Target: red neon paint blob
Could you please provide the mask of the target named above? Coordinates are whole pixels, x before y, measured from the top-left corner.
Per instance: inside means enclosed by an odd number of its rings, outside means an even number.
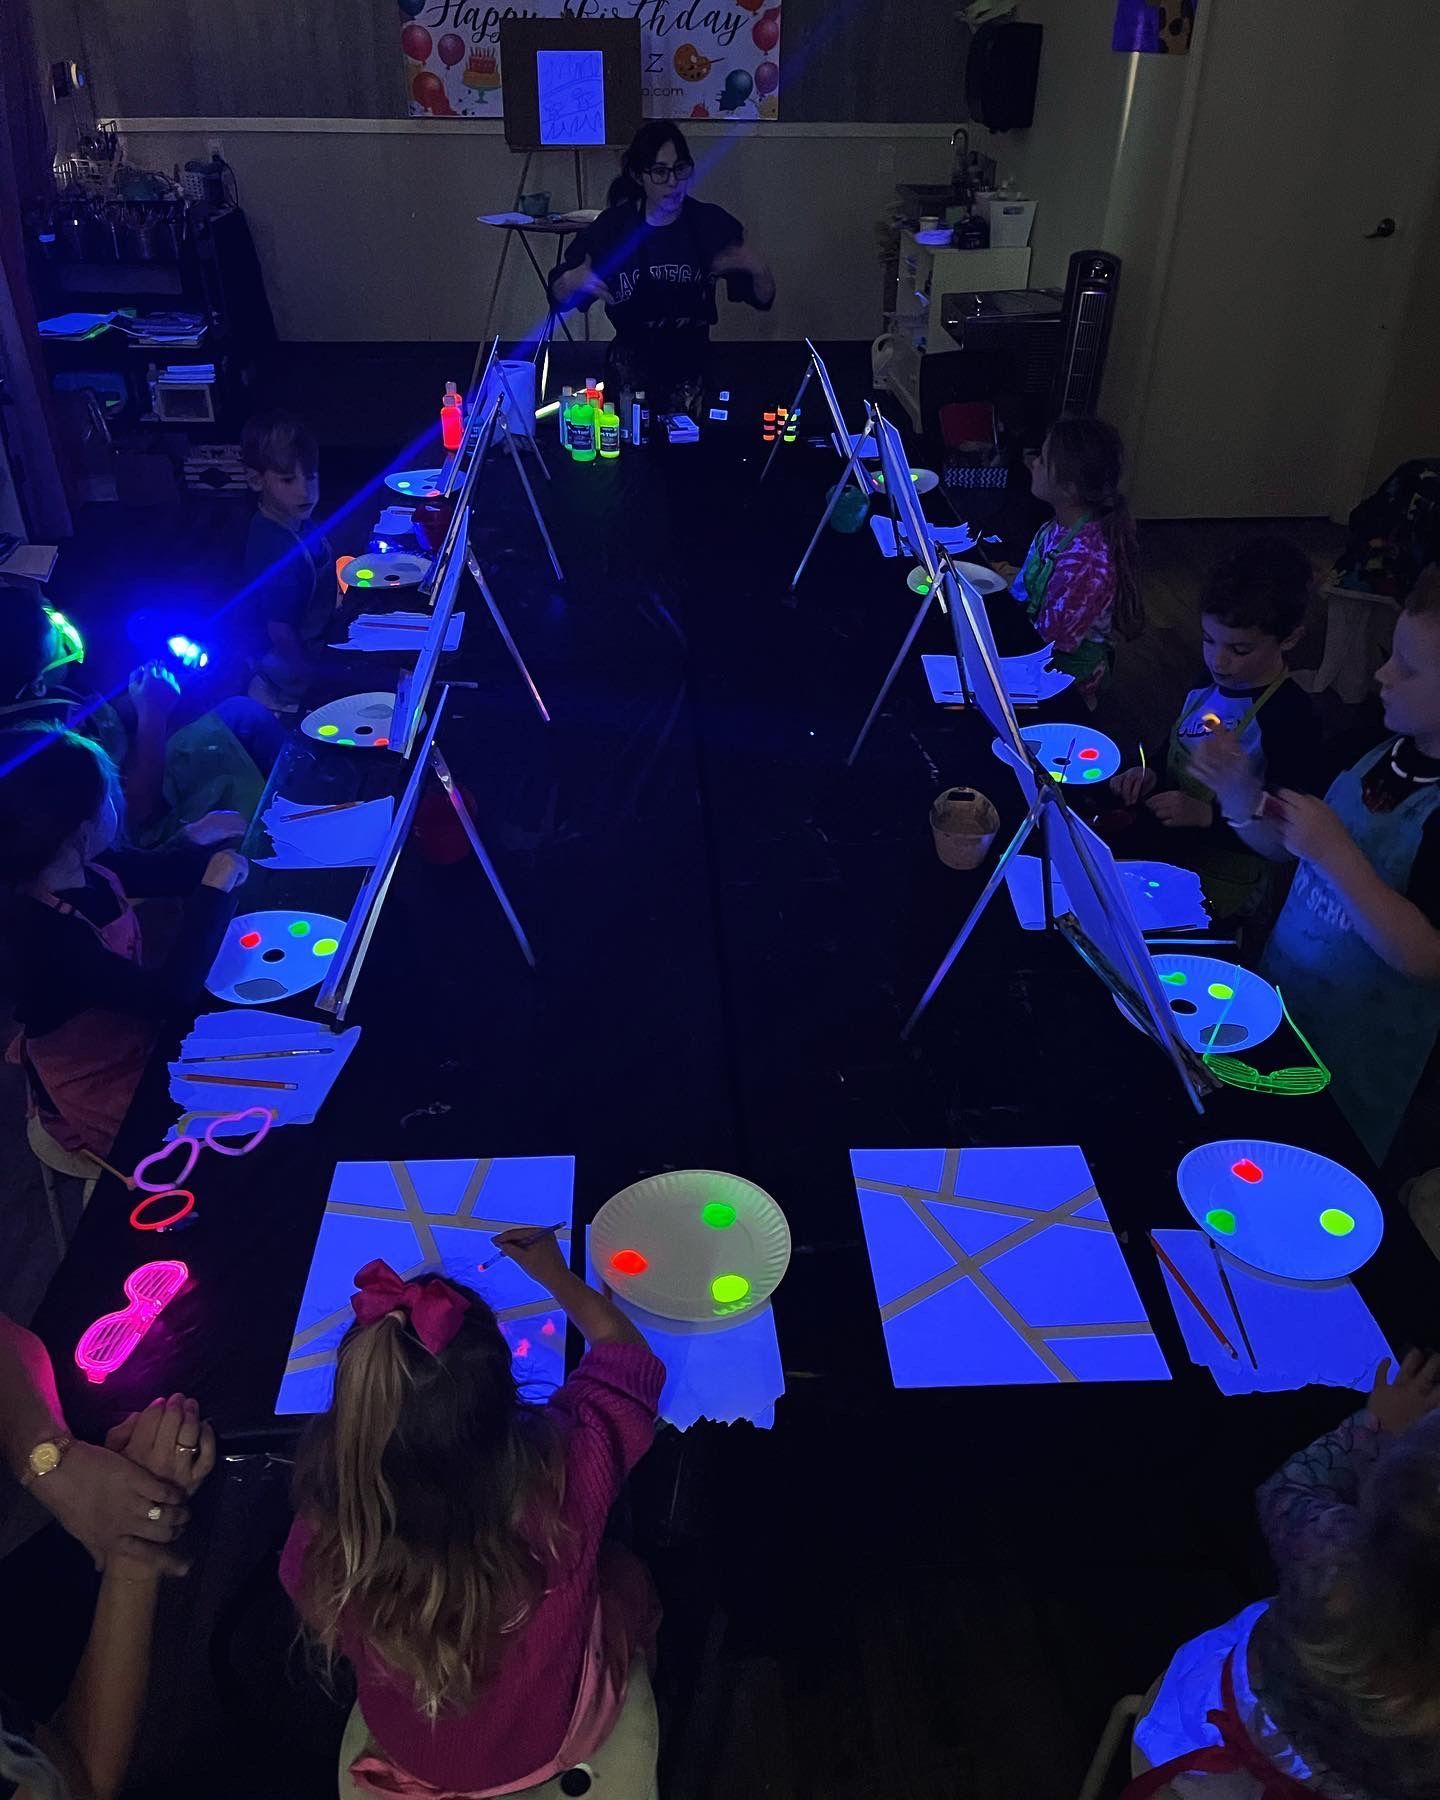
[[[1263,1180],[1264,1172],[1257,1164],[1247,1158],[1234,1164],[1231,1171],[1236,1177],[1249,1184],[1256,1184]]]
[[[1079,760],[1088,761],[1098,760],[1100,753],[1098,749],[1093,747],[1087,747],[1079,751]]]
[[[547,1337],[553,1337],[556,1333],[556,1326],[554,1320],[546,1320],[541,1329],[541,1335]]]
[[[257,948],[262,941],[261,933],[255,931],[250,931],[241,935],[238,940],[239,947],[247,950]]]
[[[142,1231],[161,1231],[171,1227],[189,1215],[195,1209],[195,1197],[191,1191],[177,1188],[161,1193],[147,1195],[130,1213],[130,1223],[134,1229]],[[177,1200],[183,1203],[163,1217],[150,1219],[141,1217],[148,1207],[160,1202]]]
[[[376,737],[373,741],[374,747],[388,747],[390,740],[386,737]]]
[[[620,1274],[629,1275],[640,1275],[648,1269],[648,1260],[640,1252],[630,1249],[617,1251],[611,1258],[611,1268]]]

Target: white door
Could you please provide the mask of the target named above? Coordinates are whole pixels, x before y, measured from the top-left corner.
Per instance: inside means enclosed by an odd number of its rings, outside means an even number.
[[[1434,0],[1206,0],[1196,104],[1136,442],[1133,446],[1135,508],[1149,517],[1343,517],[1363,493],[1421,220],[1440,164],[1440,5]]]

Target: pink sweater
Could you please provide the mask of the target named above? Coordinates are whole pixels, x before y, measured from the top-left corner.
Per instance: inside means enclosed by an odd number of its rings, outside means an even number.
[[[375,1744],[399,1767],[439,1787],[464,1792],[518,1783],[554,1758],[565,1738],[580,1680],[582,1661],[601,1587],[598,1557],[608,1515],[627,1475],[652,1443],[665,1366],[644,1345],[601,1345],[589,1349],[568,1380],[547,1403],[567,1431],[566,1484],[562,1517],[570,1532],[563,1564],[550,1569],[547,1591],[505,1649],[495,1670],[464,1712],[444,1714],[434,1726],[416,1709],[410,1690],[361,1642],[345,1647],[356,1668],[361,1709]],[[643,1597],[606,1588],[604,1634],[628,1667],[630,1649],[643,1647],[647,1626]],[[297,1518],[282,1555],[279,1577],[292,1599],[297,1597],[312,1528]]]

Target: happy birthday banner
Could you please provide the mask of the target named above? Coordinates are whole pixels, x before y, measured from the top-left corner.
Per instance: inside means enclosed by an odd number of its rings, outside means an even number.
[[[779,114],[781,7],[766,0],[732,0],[726,5],[707,0],[539,0],[521,7],[488,4],[481,0],[399,0],[404,21],[400,32],[409,113],[415,117],[502,118],[504,109],[499,37],[501,18],[527,17],[591,19],[638,18],[641,26],[643,111],[647,117],[736,120],[777,119]]]

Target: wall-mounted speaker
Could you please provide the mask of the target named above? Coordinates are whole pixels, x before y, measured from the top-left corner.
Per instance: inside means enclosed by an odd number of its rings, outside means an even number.
[[[1033,123],[1043,31],[1042,25],[1001,19],[980,25],[973,33],[966,64],[966,93],[969,115],[994,133],[1027,128]]]

